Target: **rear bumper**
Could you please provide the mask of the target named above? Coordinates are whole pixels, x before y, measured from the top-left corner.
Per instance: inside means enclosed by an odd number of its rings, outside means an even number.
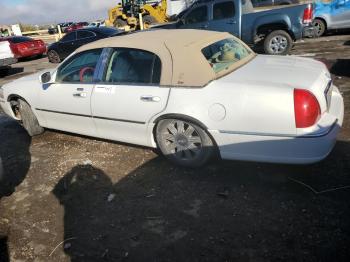
[[[343,99],[337,88],[333,89],[331,107],[327,113],[329,117],[333,117],[333,121],[327,126],[322,126],[320,130],[311,134],[305,134],[301,136],[287,136],[268,134],[246,133],[215,131],[209,131],[219,147],[220,154],[223,159],[252,161],[278,163],[297,164],[307,164],[317,162],[327,157],[333,148],[336,142],[336,138],[342,124],[344,115],[344,106]]]
[[[16,58],[7,58],[3,59],[0,59],[0,67],[4,67],[8,66],[12,64],[14,64],[18,61],[17,60]]]
[[[315,27],[311,25],[312,26],[307,26],[303,28],[303,38],[312,37],[316,37],[316,29]]]

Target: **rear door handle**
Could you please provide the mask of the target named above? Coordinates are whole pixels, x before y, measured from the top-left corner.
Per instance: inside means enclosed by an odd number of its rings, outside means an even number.
[[[141,101],[148,102],[159,102],[161,101],[160,97],[156,96],[141,96],[140,99]]]
[[[84,92],[80,93],[75,93],[74,92],[73,97],[82,98],[86,98],[87,96],[88,95]]]

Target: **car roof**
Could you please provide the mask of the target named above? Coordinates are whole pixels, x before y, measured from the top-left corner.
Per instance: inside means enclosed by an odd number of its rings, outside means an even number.
[[[85,45],[76,51],[79,52],[98,48],[115,47],[140,49],[154,53],[162,60],[162,70],[161,85],[182,86],[198,87],[205,85],[217,77],[205,58],[201,51],[204,47],[221,40],[233,37],[230,33],[189,29],[157,29],[155,30],[146,30],[141,32],[133,33],[126,35],[113,37],[104,39]]]

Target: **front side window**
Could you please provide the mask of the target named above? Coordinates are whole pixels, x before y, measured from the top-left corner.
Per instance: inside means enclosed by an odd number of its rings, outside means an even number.
[[[136,49],[122,48],[116,48],[113,52],[109,63],[107,69],[104,82],[111,83],[118,83],[151,84],[160,84],[161,68],[161,62],[158,56],[150,52]]]
[[[250,55],[253,52],[247,48],[241,43],[233,38],[229,38],[214,43],[202,49],[202,52],[205,57],[215,72],[215,74],[225,69]]]
[[[57,72],[56,78],[56,82],[67,83],[93,83],[93,77],[97,63],[102,52],[102,49],[93,49],[95,50],[90,50],[77,54],[69,59],[60,66]]]
[[[76,32],[72,32],[67,34],[60,40],[63,42],[73,41],[76,40]]]
[[[227,2],[223,2],[215,4],[214,3],[213,12],[213,19],[216,20],[225,19],[234,17],[235,13],[235,10],[233,1],[229,1]]]
[[[208,15],[207,6],[203,6],[196,8],[191,11],[186,17],[185,20],[185,24],[193,24],[202,22],[206,22],[208,19]]]

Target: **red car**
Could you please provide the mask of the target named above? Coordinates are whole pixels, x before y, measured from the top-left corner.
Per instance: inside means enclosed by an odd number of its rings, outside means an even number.
[[[47,52],[47,48],[45,44],[42,40],[35,40],[29,37],[23,36],[9,36],[11,37],[0,38],[0,41],[7,41],[10,43],[10,47],[16,59],[17,58],[22,58],[36,56],[40,56]]]
[[[80,23],[75,23],[71,25],[65,29],[65,33],[68,33],[78,29],[80,29],[86,26],[88,26],[89,23],[85,22],[78,22]]]

